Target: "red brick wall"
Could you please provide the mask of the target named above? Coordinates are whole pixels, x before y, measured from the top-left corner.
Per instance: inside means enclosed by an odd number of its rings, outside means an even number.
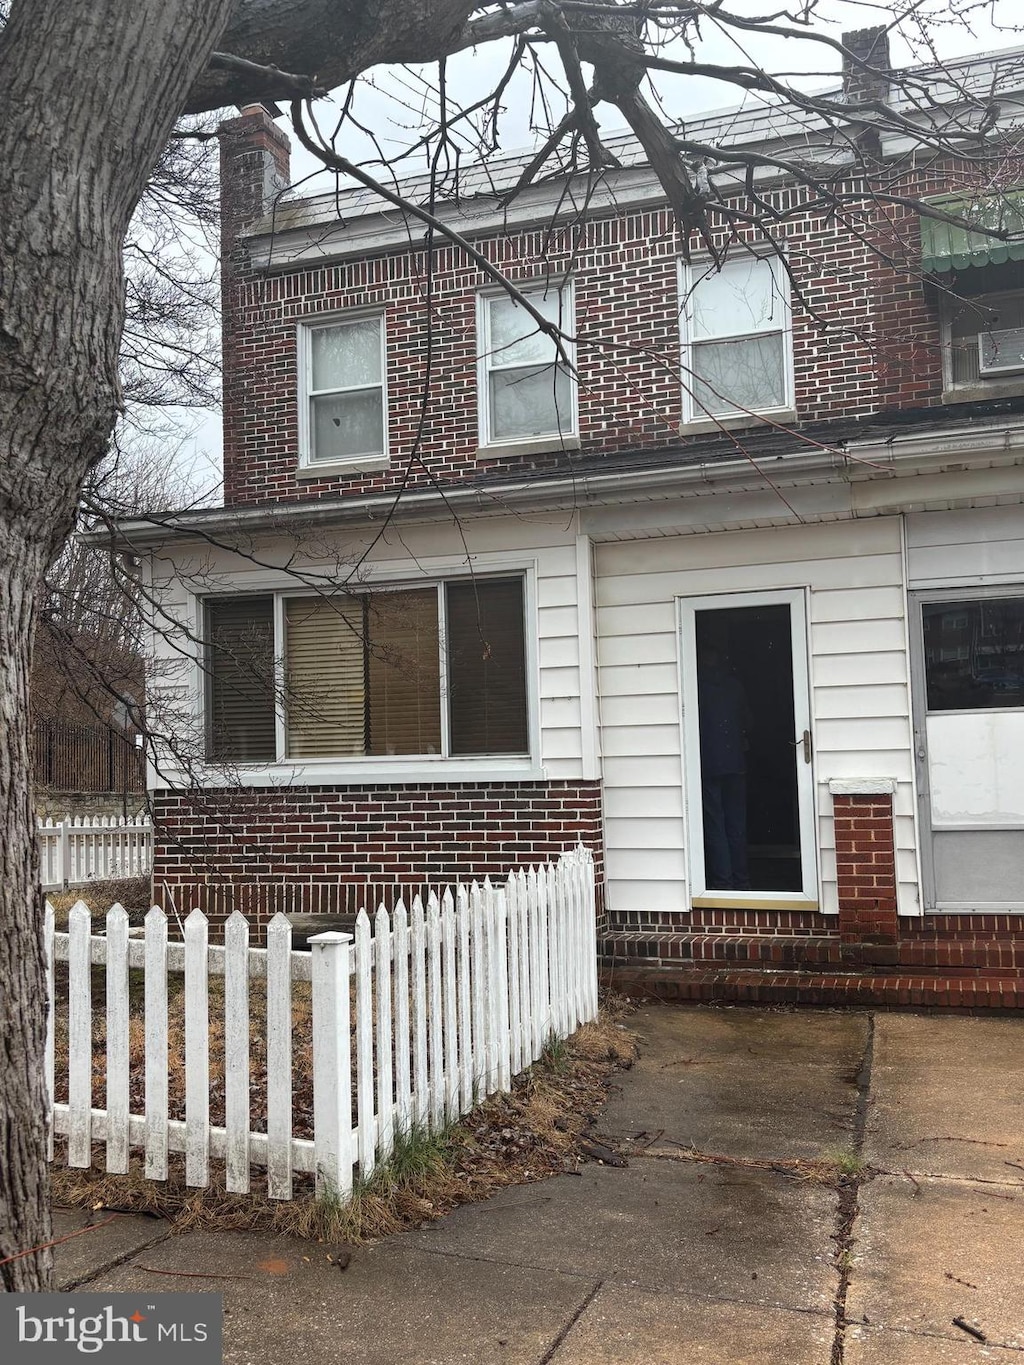
[[[896,944],[898,936],[896,872],[891,795],[886,794],[858,794],[833,796],[839,906],[839,928],[841,940],[846,943]]]
[[[539,782],[406,784],[329,787],[254,788],[188,793],[159,792],[155,796],[154,894],[158,903],[183,915],[196,905],[218,921],[236,908],[262,922],[276,911],[347,915],[420,892],[425,885],[442,886],[451,880],[502,876],[511,868],[549,861],[582,840],[595,854],[599,884],[602,879],[601,798],[599,782]]]
[[[431,258],[433,279],[429,317],[425,294],[426,254],[406,251],[266,276],[249,270],[242,247],[234,252],[225,277],[225,500],[231,504],[394,489],[441,479],[470,478],[501,469],[511,474],[565,463],[559,454],[477,457],[476,292],[487,281],[461,250],[442,243]],[[884,408],[934,403],[940,395],[939,337],[934,302],[927,300],[913,261],[918,248],[916,217],[903,211],[871,208],[851,230],[808,204],[804,191],[778,190],[770,196],[781,211],[795,214],[778,228],[798,287],[793,304],[797,411],[802,424],[867,415]],[[668,210],[632,210],[551,231],[521,230],[475,239],[475,245],[516,282],[569,270],[576,285],[581,443],[591,454],[678,444],[682,407],[679,368],[678,234]],[[299,318],[351,308],[382,308],[386,311],[391,468],[352,479],[297,480],[298,432],[296,326]],[[259,164],[247,155],[226,164],[226,185],[236,172],[244,183],[234,201],[251,203]],[[417,434],[423,385],[431,386],[418,463],[406,471]],[[426,363],[428,325],[433,343],[430,373]]]

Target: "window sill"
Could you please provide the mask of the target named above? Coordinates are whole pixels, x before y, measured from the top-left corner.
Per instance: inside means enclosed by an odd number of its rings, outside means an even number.
[[[704,434],[711,432],[750,429],[769,423],[776,425],[788,425],[796,422],[797,416],[795,408],[784,408],[749,414],[745,413],[686,420],[679,423],[678,432],[680,436]]]
[[[475,453],[475,458],[508,457],[542,452],[567,450],[572,451],[581,449],[581,441],[579,435],[567,434],[560,436],[556,434],[511,442],[497,442],[480,446]]]
[[[331,760],[283,761],[271,763],[226,765],[207,768],[202,774],[202,785],[211,788],[237,786],[241,787],[347,785],[441,782],[537,781],[546,777],[543,767],[529,758],[513,758],[503,761],[498,757],[468,758],[406,758],[396,757],[365,760]]]
[[[1024,396],[1024,374],[1007,377],[1001,380],[981,381],[976,383],[953,386],[943,391],[941,401],[945,405],[992,401]]]
[[[364,473],[381,471],[390,467],[389,456],[381,455],[358,460],[314,463],[299,463],[296,472],[296,479],[308,481],[340,477],[354,477]]]

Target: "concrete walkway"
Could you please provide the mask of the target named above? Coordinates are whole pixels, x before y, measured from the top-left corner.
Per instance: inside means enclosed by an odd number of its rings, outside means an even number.
[[[641,1010],[634,1023],[644,1042],[641,1060],[621,1081],[597,1126],[629,1159],[626,1168],[585,1165],[578,1174],[509,1190],[420,1230],[355,1250],[344,1273],[309,1244],[228,1233],[171,1234],[160,1222],[127,1217],[58,1248],[62,1284],[97,1290],[221,1290],[225,1297],[225,1360],[240,1365],[394,1364],[443,1365],[935,1365],[982,1360],[1015,1365],[1024,1350],[1024,1019],[755,1010],[661,1005]],[[825,1181],[825,1161],[849,1171],[843,1187]],[[61,1232],[83,1225],[84,1214],[60,1214]]]

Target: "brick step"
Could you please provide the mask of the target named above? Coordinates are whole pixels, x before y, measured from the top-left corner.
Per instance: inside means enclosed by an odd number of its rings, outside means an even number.
[[[613,931],[603,936],[599,945],[601,956],[620,962],[657,959],[667,965],[676,962],[744,962],[785,965],[841,963],[839,936],[782,935],[682,932]]]
[[[602,983],[633,997],[698,1002],[835,1006],[852,1005],[897,1008],[965,1009],[971,1011],[1024,1009],[1024,977],[1006,978],[970,975],[931,975],[899,971],[875,974],[717,968],[690,965],[644,966],[602,966]]]
[[[768,968],[833,966],[840,970],[856,970],[866,965],[931,974],[970,971],[1005,977],[1024,975],[1024,941],[987,937],[953,939],[903,938],[898,945],[842,944],[837,936],[681,933],[655,933],[636,931],[605,933],[600,950],[606,960],[624,965],[671,965],[675,963],[715,964],[728,962]]]

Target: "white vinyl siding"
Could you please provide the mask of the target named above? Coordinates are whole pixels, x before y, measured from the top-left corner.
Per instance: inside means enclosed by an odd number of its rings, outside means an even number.
[[[823,910],[837,911],[830,777],[893,777],[899,781],[894,806],[901,913],[918,910],[906,630],[899,521],[891,517],[868,522],[603,543],[596,547],[598,646],[607,841],[608,906],[613,910],[688,910],[686,875],[676,598],[806,587],[808,591],[811,686]]]
[[[1024,510],[1018,502],[1008,506],[956,511],[912,514],[907,517],[908,585],[912,590],[961,586],[972,587],[1024,583]]]

